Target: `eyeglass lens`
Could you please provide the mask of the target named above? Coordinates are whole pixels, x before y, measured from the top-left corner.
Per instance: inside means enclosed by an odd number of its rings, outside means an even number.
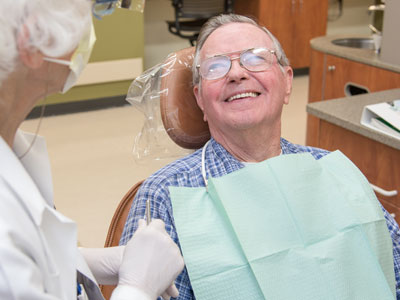
[[[93,4],[92,11],[93,15],[97,18],[100,19],[104,16],[109,15],[114,11],[117,6],[118,3],[117,0],[98,0]]]
[[[256,48],[254,49],[250,49],[245,51],[240,54],[240,62],[241,66],[247,69],[248,71],[257,72],[263,71],[267,69],[272,65],[273,61],[273,54],[274,52],[269,49],[261,48]],[[237,59],[237,57],[231,57],[224,55],[219,55],[207,59],[201,63],[200,68],[200,73],[202,77],[208,80],[212,80],[216,79],[221,78],[226,75],[229,71],[232,64],[232,60]]]
[[[101,19],[103,16],[111,14],[115,9],[116,8],[122,8],[131,10],[143,13],[144,8],[145,4],[145,0],[95,0],[92,9],[93,14],[96,18]]]

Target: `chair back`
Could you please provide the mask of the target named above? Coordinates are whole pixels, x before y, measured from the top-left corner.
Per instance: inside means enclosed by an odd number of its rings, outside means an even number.
[[[210,134],[207,123],[203,121],[203,114],[201,110],[198,106],[193,91],[191,66],[193,61],[194,51],[194,47],[190,47],[178,51],[169,55],[166,61],[162,64],[162,68],[160,72],[156,72],[155,79],[151,75],[148,83],[152,87],[157,85],[152,83],[160,81],[160,101],[160,107],[163,124],[169,136],[176,144],[187,149],[197,149],[202,147],[210,138]],[[118,246],[133,200],[143,181],[139,181],[124,196],[120,202],[115,212],[111,221],[105,243],[105,247]],[[102,285],[101,290],[105,299],[110,299],[113,290],[115,286]]]
[[[132,204],[134,198],[138,190],[143,182],[143,180],[134,185],[124,196],[120,202],[115,212],[111,221],[105,243],[105,247],[118,246],[130,208]],[[112,292],[116,286],[102,285],[101,284],[100,288],[105,299],[108,300],[110,299]]]
[[[210,134],[207,122],[203,121],[203,113],[198,106],[193,92],[192,75],[191,67],[193,62],[194,52],[194,46],[177,51],[173,55],[169,55],[168,62],[164,64],[161,77],[161,90],[166,92],[160,93],[160,102],[161,116],[164,127],[170,138],[178,145],[186,149],[199,149],[209,140]]]
[[[189,39],[190,44],[194,46],[202,26],[210,17],[224,13],[229,13],[233,12],[233,4],[234,0],[173,0],[172,2],[175,12],[175,21],[167,21],[169,31],[173,34],[183,38]]]
[[[226,7],[228,1],[224,0],[180,0],[174,1],[173,5],[176,9],[176,14],[177,12],[178,17],[189,18],[209,18],[215,15],[226,12]]]

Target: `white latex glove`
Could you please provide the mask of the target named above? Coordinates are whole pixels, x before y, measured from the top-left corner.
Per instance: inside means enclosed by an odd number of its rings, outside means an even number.
[[[118,276],[119,270],[122,260],[125,246],[117,246],[119,247],[99,248],[78,248],[86,261],[98,284],[109,285],[117,285],[118,281]]]
[[[169,299],[169,297],[177,297],[179,294],[173,282],[183,269],[184,263],[179,249],[165,230],[165,225],[163,221],[155,219],[147,226],[145,220],[139,220],[139,226],[132,238],[125,247],[122,264],[119,270],[119,281],[116,289],[112,296],[112,300],[121,299],[128,299],[127,297],[117,297],[117,295],[122,295],[121,291],[130,287],[141,291],[148,296],[147,299],[155,299],[162,294],[164,299]],[[131,296],[129,299],[136,299]]]

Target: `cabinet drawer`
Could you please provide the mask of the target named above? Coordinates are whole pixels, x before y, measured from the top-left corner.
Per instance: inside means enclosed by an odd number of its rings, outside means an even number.
[[[373,92],[396,88],[400,87],[400,74],[390,71],[338,57],[330,55],[326,55],[325,78],[325,84],[322,99],[331,99],[343,97],[352,95],[345,93],[346,86],[349,84],[364,88],[367,92]]]
[[[363,173],[371,183],[385,190],[398,190],[398,195],[391,197],[385,197],[378,194],[378,198],[386,201],[397,207],[400,207],[400,150],[395,149],[335,125],[320,119],[319,132],[318,147],[332,151],[339,150],[343,152]]]

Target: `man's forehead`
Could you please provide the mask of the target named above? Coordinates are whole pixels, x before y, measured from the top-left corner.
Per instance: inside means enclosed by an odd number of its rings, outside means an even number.
[[[230,23],[221,26],[212,32],[205,42],[200,52],[202,58],[205,58],[217,55],[225,54],[235,52],[239,52],[251,48],[263,47],[266,48],[273,48],[273,43],[267,32],[252,24],[246,23]]]

